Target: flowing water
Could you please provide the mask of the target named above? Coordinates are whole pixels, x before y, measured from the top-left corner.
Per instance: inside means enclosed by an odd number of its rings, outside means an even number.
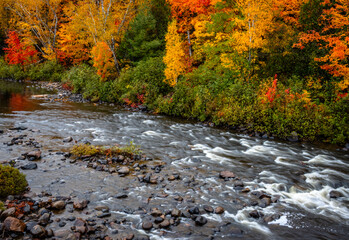
[[[221,129],[211,128],[198,123],[138,112],[132,112],[108,106],[99,105],[40,101],[30,98],[30,94],[37,93],[35,89],[13,83],[0,82],[0,130],[15,126],[26,126],[42,145],[45,156],[39,164],[38,170],[26,172],[29,184],[34,192],[49,191],[57,195],[73,195],[89,199],[92,205],[108,205],[116,218],[125,218],[129,224],[128,228],[136,232],[145,233],[140,226],[144,216],[138,209],[156,207],[165,210],[176,208],[183,210],[191,206],[222,206],[226,211],[222,214],[203,214],[209,221],[204,227],[197,227],[190,219],[182,219],[182,223],[167,230],[154,230],[147,234],[153,239],[204,239],[210,237],[217,239],[346,239],[349,231],[349,153],[309,144],[293,143],[259,139]],[[69,164],[61,161],[59,156],[51,152],[65,150],[71,147],[71,143],[62,143],[62,139],[70,135],[76,140],[87,140],[95,144],[105,145],[134,143],[140,145],[146,155],[167,164],[161,174],[165,176],[180,172],[181,180],[162,185],[153,186],[138,182],[137,178],[130,176],[125,178],[87,168],[81,164]],[[241,188],[233,186],[236,182],[218,178],[220,171],[228,170],[234,172],[252,192],[242,193]],[[16,158],[20,153],[14,148],[10,148],[0,143],[0,161]],[[263,206],[256,195],[260,191],[280,200],[268,206]],[[264,221],[263,217],[256,219],[249,216],[252,210],[257,210],[267,216],[281,216],[271,221]],[[129,197],[125,200],[116,199],[115,194],[126,191]],[[339,197],[330,199],[330,193],[333,189],[339,193]],[[173,199],[179,194],[185,201],[179,202]]]

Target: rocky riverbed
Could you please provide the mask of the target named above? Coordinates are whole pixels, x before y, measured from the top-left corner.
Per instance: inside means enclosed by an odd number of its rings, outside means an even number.
[[[175,120],[134,110],[121,110],[102,103],[89,103],[80,96],[65,90],[58,84],[43,84],[44,88],[53,90],[58,89],[59,93],[30,92],[29,96],[10,94],[0,118],[0,163],[14,165],[27,175],[30,190],[21,196],[10,196],[4,200],[7,209],[0,214],[1,238],[6,239],[178,239],[292,239],[299,238],[316,239],[321,238],[336,239],[345,237],[349,230],[348,187],[348,154],[344,151],[331,151],[303,144],[271,141],[269,137],[253,138],[191,122]],[[118,144],[127,145],[131,141],[141,145],[143,153],[132,156],[120,154],[113,156],[72,156],[70,150],[75,144],[110,145]]]
[[[51,149],[47,149],[39,134],[33,135],[37,131],[23,127],[16,127],[6,130],[2,134],[2,144],[7,146],[10,151],[17,153],[18,157],[7,161],[2,161],[1,164],[8,164],[23,170],[28,176],[35,175],[38,168],[44,168],[46,172],[51,169],[68,167],[73,164],[81,167],[92,168],[88,171],[104,172],[110,174],[114,182],[122,184],[123,190],[111,197],[121,203],[119,211],[124,214],[134,216],[139,219],[138,224],[123,218],[117,217],[116,211],[111,211],[108,205],[99,205],[90,199],[82,199],[72,195],[61,196],[53,195],[48,189],[44,189],[38,194],[30,190],[22,196],[9,196],[5,202],[6,210],[2,211],[0,216],[2,233],[5,239],[14,239],[21,238],[25,239],[40,238],[69,239],[149,239],[149,233],[155,231],[161,235],[166,235],[167,231],[180,231],[177,235],[189,237],[194,232],[191,227],[196,227],[196,231],[205,232],[210,239],[223,230],[231,236],[243,236],[244,231],[236,227],[230,222],[210,223],[210,218],[219,216],[225,212],[224,207],[217,205],[203,205],[196,203],[196,199],[187,195],[182,191],[169,195],[165,190],[170,190],[199,187],[200,183],[195,181],[195,175],[183,176],[177,172],[166,171],[166,163],[159,160],[154,160],[143,155],[126,156],[121,154],[116,157],[101,157],[90,156],[72,157],[71,152],[55,151]],[[236,190],[242,195],[248,194],[250,189],[244,187],[244,183],[231,171],[222,171],[215,177],[219,182],[232,181]],[[250,204],[265,207],[278,202],[278,197],[261,192],[253,192],[254,200]],[[133,188],[141,188],[146,186],[156,193],[150,193],[144,196],[135,196],[141,198],[137,206],[121,207],[123,202],[127,205],[129,195],[132,195]],[[266,216],[261,212],[252,210],[249,214],[251,218],[260,219],[266,222],[272,221],[280,217],[279,215]],[[66,148],[76,143],[73,137],[62,138],[62,143]],[[59,184],[61,189],[70,184],[58,179],[53,184]],[[240,203],[242,208],[248,203]],[[43,176],[42,182],[48,181]]]

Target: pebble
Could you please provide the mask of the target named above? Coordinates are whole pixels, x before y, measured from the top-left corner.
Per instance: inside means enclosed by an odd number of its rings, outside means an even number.
[[[216,214],[220,214],[224,213],[225,209],[224,211],[224,208],[219,206],[220,207],[215,208],[215,212]]]

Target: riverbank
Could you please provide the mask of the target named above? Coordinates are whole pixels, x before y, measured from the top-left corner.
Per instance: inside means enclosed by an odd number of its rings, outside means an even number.
[[[43,201],[52,222],[45,226],[39,223],[40,214],[35,210],[21,219],[26,224],[31,221],[40,226],[35,228],[58,234],[76,235],[83,238],[108,236],[112,239],[134,238],[145,239],[171,239],[186,238],[190,239],[259,238],[277,239],[284,238],[317,238],[326,235],[328,239],[344,238],[348,230],[346,222],[348,218],[346,200],[349,195],[347,178],[347,152],[331,151],[306,144],[278,142],[204,126],[198,123],[137,111],[131,111],[102,104],[82,103],[29,98],[33,95],[42,95],[46,93],[35,87],[35,91],[23,85],[18,85],[26,91],[11,89],[19,94],[7,94],[1,95],[11,107],[17,104],[30,104],[31,108],[7,108],[1,113],[0,124],[2,131],[0,149],[0,162],[12,163],[26,174],[31,192],[36,194],[32,199],[34,203]],[[126,145],[132,141],[137,145],[141,145],[145,157],[153,159],[130,159],[94,157],[81,158],[69,157],[69,151],[73,146],[87,141],[95,145]],[[60,211],[52,210],[52,202],[64,201],[66,209]],[[73,207],[76,200],[89,202],[81,212]],[[95,233],[82,233],[92,224],[96,223]],[[35,155],[27,153],[40,150],[41,159],[31,159]],[[79,217],[85,221],[80,229],[74,226]],[[31,238],[33,234],[26,231],[24,235]],[[323,226],[322,231],[318,231],[318,225]],[[327,211],[319,211],[325,206]],[[51,84],[53,88],[59,87]]]
[[[15,66],[8,66],[3,61],[0,65],[0,74],[2,78],[61,81],[63,86],[75,93],[81,94],[83,98],[95,103],[103,102],[126,106],[131,109],[141,108],[156,113],[188,119],[193,119],[244,133],[253,136],[269,139],[278,138],[283,140],[330,143],[338,144],[344,147],[348,142],[349,136],[348,111],[348,102],[349,96],[336,97],[332,88],[328,90],[311,89],[292,80],[264,79],[254,79],[248,82],[240,80],[204,81],[198,71],[190,75],[188,79],[180,79],[175,87],[171,87],[164,83],[163,66],[161,58],[153,58],[146,61],[143,61],[136,66],[124,71],[116,80],[101,81],[94,68],[87,65],[76,66],[66,70],[56,63],[46,62],[25,72]],[[219,75],[215,75],[211,78],[219,79]],[[323,96],[327,96],[326,100]]]

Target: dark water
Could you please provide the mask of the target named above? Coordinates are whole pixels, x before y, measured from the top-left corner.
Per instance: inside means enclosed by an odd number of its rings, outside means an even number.
[[[13,126],[24,126],[31,130],[30,134],[38,139],[43,146],[44,157],[37,171],[26,172],[29,184],[34,192],[49,191],[57,195],[73,195],[89,199],[92,205],[108,205],[116,218],[125,218],[129,224],[128,228],[135,232],[146,233],[140,228],[143,216],[137,209],[156,207],[165,210],[176,208],[183,210],[190,206],[222,206],[226,210],[224,214],[204,214],[209,221],[204,227],[197,227],[190,219],[182,219],[181,224],[168,230],[155,230],[148,234],[153,239],[205,239],[212,236],[216,239],[346,239],[349,232],[349,153],[322,149],[309,144],[289,143],[253,138],[220,129],[206,127],[194,122],[173,119],[162,116],[119,110],[113,107],[59,102],[52,103],[31,99],[30,94],[37,94],[38,90],[24,86],[0,81],[0,129],[6,129]],[[72,143],[62,143],[62,139],[70,135],[76,140],[88,140],[95,144],[105,145],[134,143],[141,146],[144,153],[157,160],[167,163],[161,174],[165,177],[177,171],[182,176],[180,181],[168,182],[166,186],[141,184],[133,175],[125,178],[89,169],[81,164],[72,165],[61,161],[59,156],[51,154],[49,150],[60,151],[70,148]],[[266,207],[261,206],[259,199],[251,193],[243,193],[234,186],[235,181],[226,181],[218,178],[219,171],[228,170],[235,173],[251,191],[263,191],[267,194],[280,198],[279,202]],[[25,150],[18,147],[9,148],[0,142],[0,161],[17,158]],[[268,216],[275,214],[282,215],[279,219],[266,223],[263,218],[255,219],[248,216],[252,210],[257,210]],[[115,199],[115,194],[126,191],[129,197],[125,200]],[[341,198],[330,198],[329,194],[333,189],[341,193]],[[178,194],[184,198],[183,203],[173,200]],[[243,235],[236,234],[236,229],[242,229]],[[162,198],[163,194],[168,194],[168,198]],[[252,206],[254,201],[260,205]]]

